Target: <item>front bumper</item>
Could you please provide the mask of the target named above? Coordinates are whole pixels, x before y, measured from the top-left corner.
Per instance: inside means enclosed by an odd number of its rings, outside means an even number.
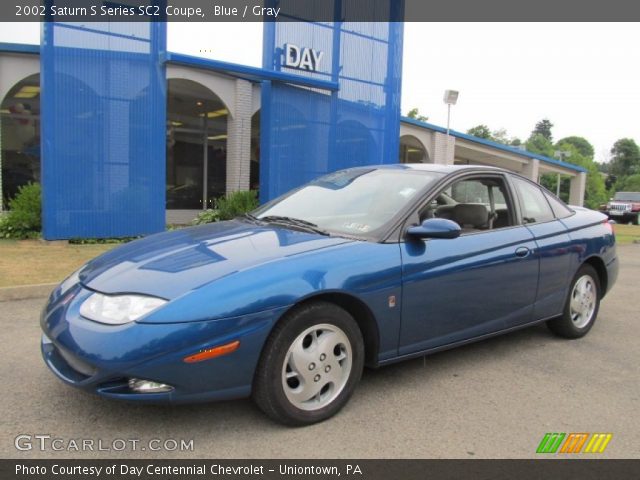
[[[42,337],[41,350],[45,362],[55,375],[69,385],[107,397],[132,401],[180,403],[237,398],[250,395],[254,372],[264,343],[273,325],[284,311],[285,307],[244,316],[206,321],[164,324],[132,323],[121,325],[105,325],[83,318],[79,313],[80,305],[92,292],[76,284],[62,295],[53,293],[41,316]],[[235,341],[240,340],[240,347],[231,354],[196,363],[185,363],[184,358],[203,349]],[[137,393],[128,388],[129,378],[145,379],[174,386],[172,391],[161,393]]]
[[[618,222],[626,223],[630,221],[635,221],[640,213],[640,212],[635,212],[628,210],[610,210],[605,212],[610,220],[614,220]]]

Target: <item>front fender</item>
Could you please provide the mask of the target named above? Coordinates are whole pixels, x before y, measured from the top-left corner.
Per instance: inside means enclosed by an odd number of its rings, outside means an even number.
[[[144,318],[139,323],[167,323],[200,321],[241,316],[294,305],[312,296],[324,293],[344,293],[359,299],[373,312],[378,325],[381,341],[380,352],[396,349],[400,325],[401,265],[399,246],[395,244],[384,244],[364,242],[354,242],[304,254],[281,258],[228,275],[172,301],[159,310]],[[395,296],[395,304],[389,301],[390,296]]]

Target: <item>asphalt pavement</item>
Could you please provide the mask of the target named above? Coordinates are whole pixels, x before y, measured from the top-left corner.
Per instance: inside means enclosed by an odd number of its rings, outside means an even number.
[[[545,432],[586,432],[613,433],[612,439],[601,458],[640,458],[640,311],[640,244],[618,247],[621,264],[620,276],[612,292],[603,300],[598,320],[586,338],[570,341],[556,338],[542,325],[460,348],[366,372],[353,398],[335,418],[315,426],[292,429],[272,423],[248,400],[175,407],[133,405],[106,400],[65,386],[46,369],[39,352],[40,330],[37,317],[45,299],[0,302],[2,346],[0,410],[3,418],[0,428],[0,457],[9,458],[321,458],[532,458]],[[94,441],[93,450],[77,451],[83,440]],[[174,441],[185,441],[186,451],[177,450]],[[155,451],[165,443],[169,451]],[[16,437],[21,448],[30,450],[16,450]],[[51,436],[41,440],[36,435]]]

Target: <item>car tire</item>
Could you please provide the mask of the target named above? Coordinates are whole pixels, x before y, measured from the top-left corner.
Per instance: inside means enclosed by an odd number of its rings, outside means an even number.
[[[552,332],[561,337],[573,339],[582,337],[588,333],[595,323],[599,310],[601,295],[601,286],[597,272],[591,265],[583,264],[573,278],[565,304],[563,313],[561,316],[548,321],[547,325]]]
[[[275,326],[265,345],[255,374],[252,397],[257,406],[270,417],[278,422],[292,426],[305,426],[325,420],[336,414],[348,401],[360,380],[364,365],[364,344],[361,332],[353,317],[343,309],[332,303],[319,301],[302,305],[293,309]]]

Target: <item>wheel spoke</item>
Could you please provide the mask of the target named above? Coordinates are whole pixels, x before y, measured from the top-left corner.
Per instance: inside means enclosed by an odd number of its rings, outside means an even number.
[[[313,375],[309,368],[309,363],[312,363],[312,358],[309,354],[308,356],[303,349],[297,349],[291,352],[288,363],[292,371],[296,372],[304,383],[308,383],[313,380]]]
[[[310,348],[313,349],[317,349],[319,341],[318,338],[318,332],[317,330],[313,330],[311,333],[312,342]]]
[[[574,296],[571,301],[571,310],[574,312],[578,313],[582,311],[582,306],[579,300],[579,299]]]
[[[300,388],[291,390],[286,394],[289,398],[294,400],[297,404],[303,404],[310,401],[320,394],[320,388],[317,384],[309,385],[308,384]]]
[[[582,278],[577,285],[579,294],[583,296],[586,294],[586,290],[587,282],[584,278]]]
[[[337,363],[334,364],[330,365],[331,369],[323,378],[325,381],[325,383],[332,383],[338,386],[343,378],[344,374],[342,367]]]

